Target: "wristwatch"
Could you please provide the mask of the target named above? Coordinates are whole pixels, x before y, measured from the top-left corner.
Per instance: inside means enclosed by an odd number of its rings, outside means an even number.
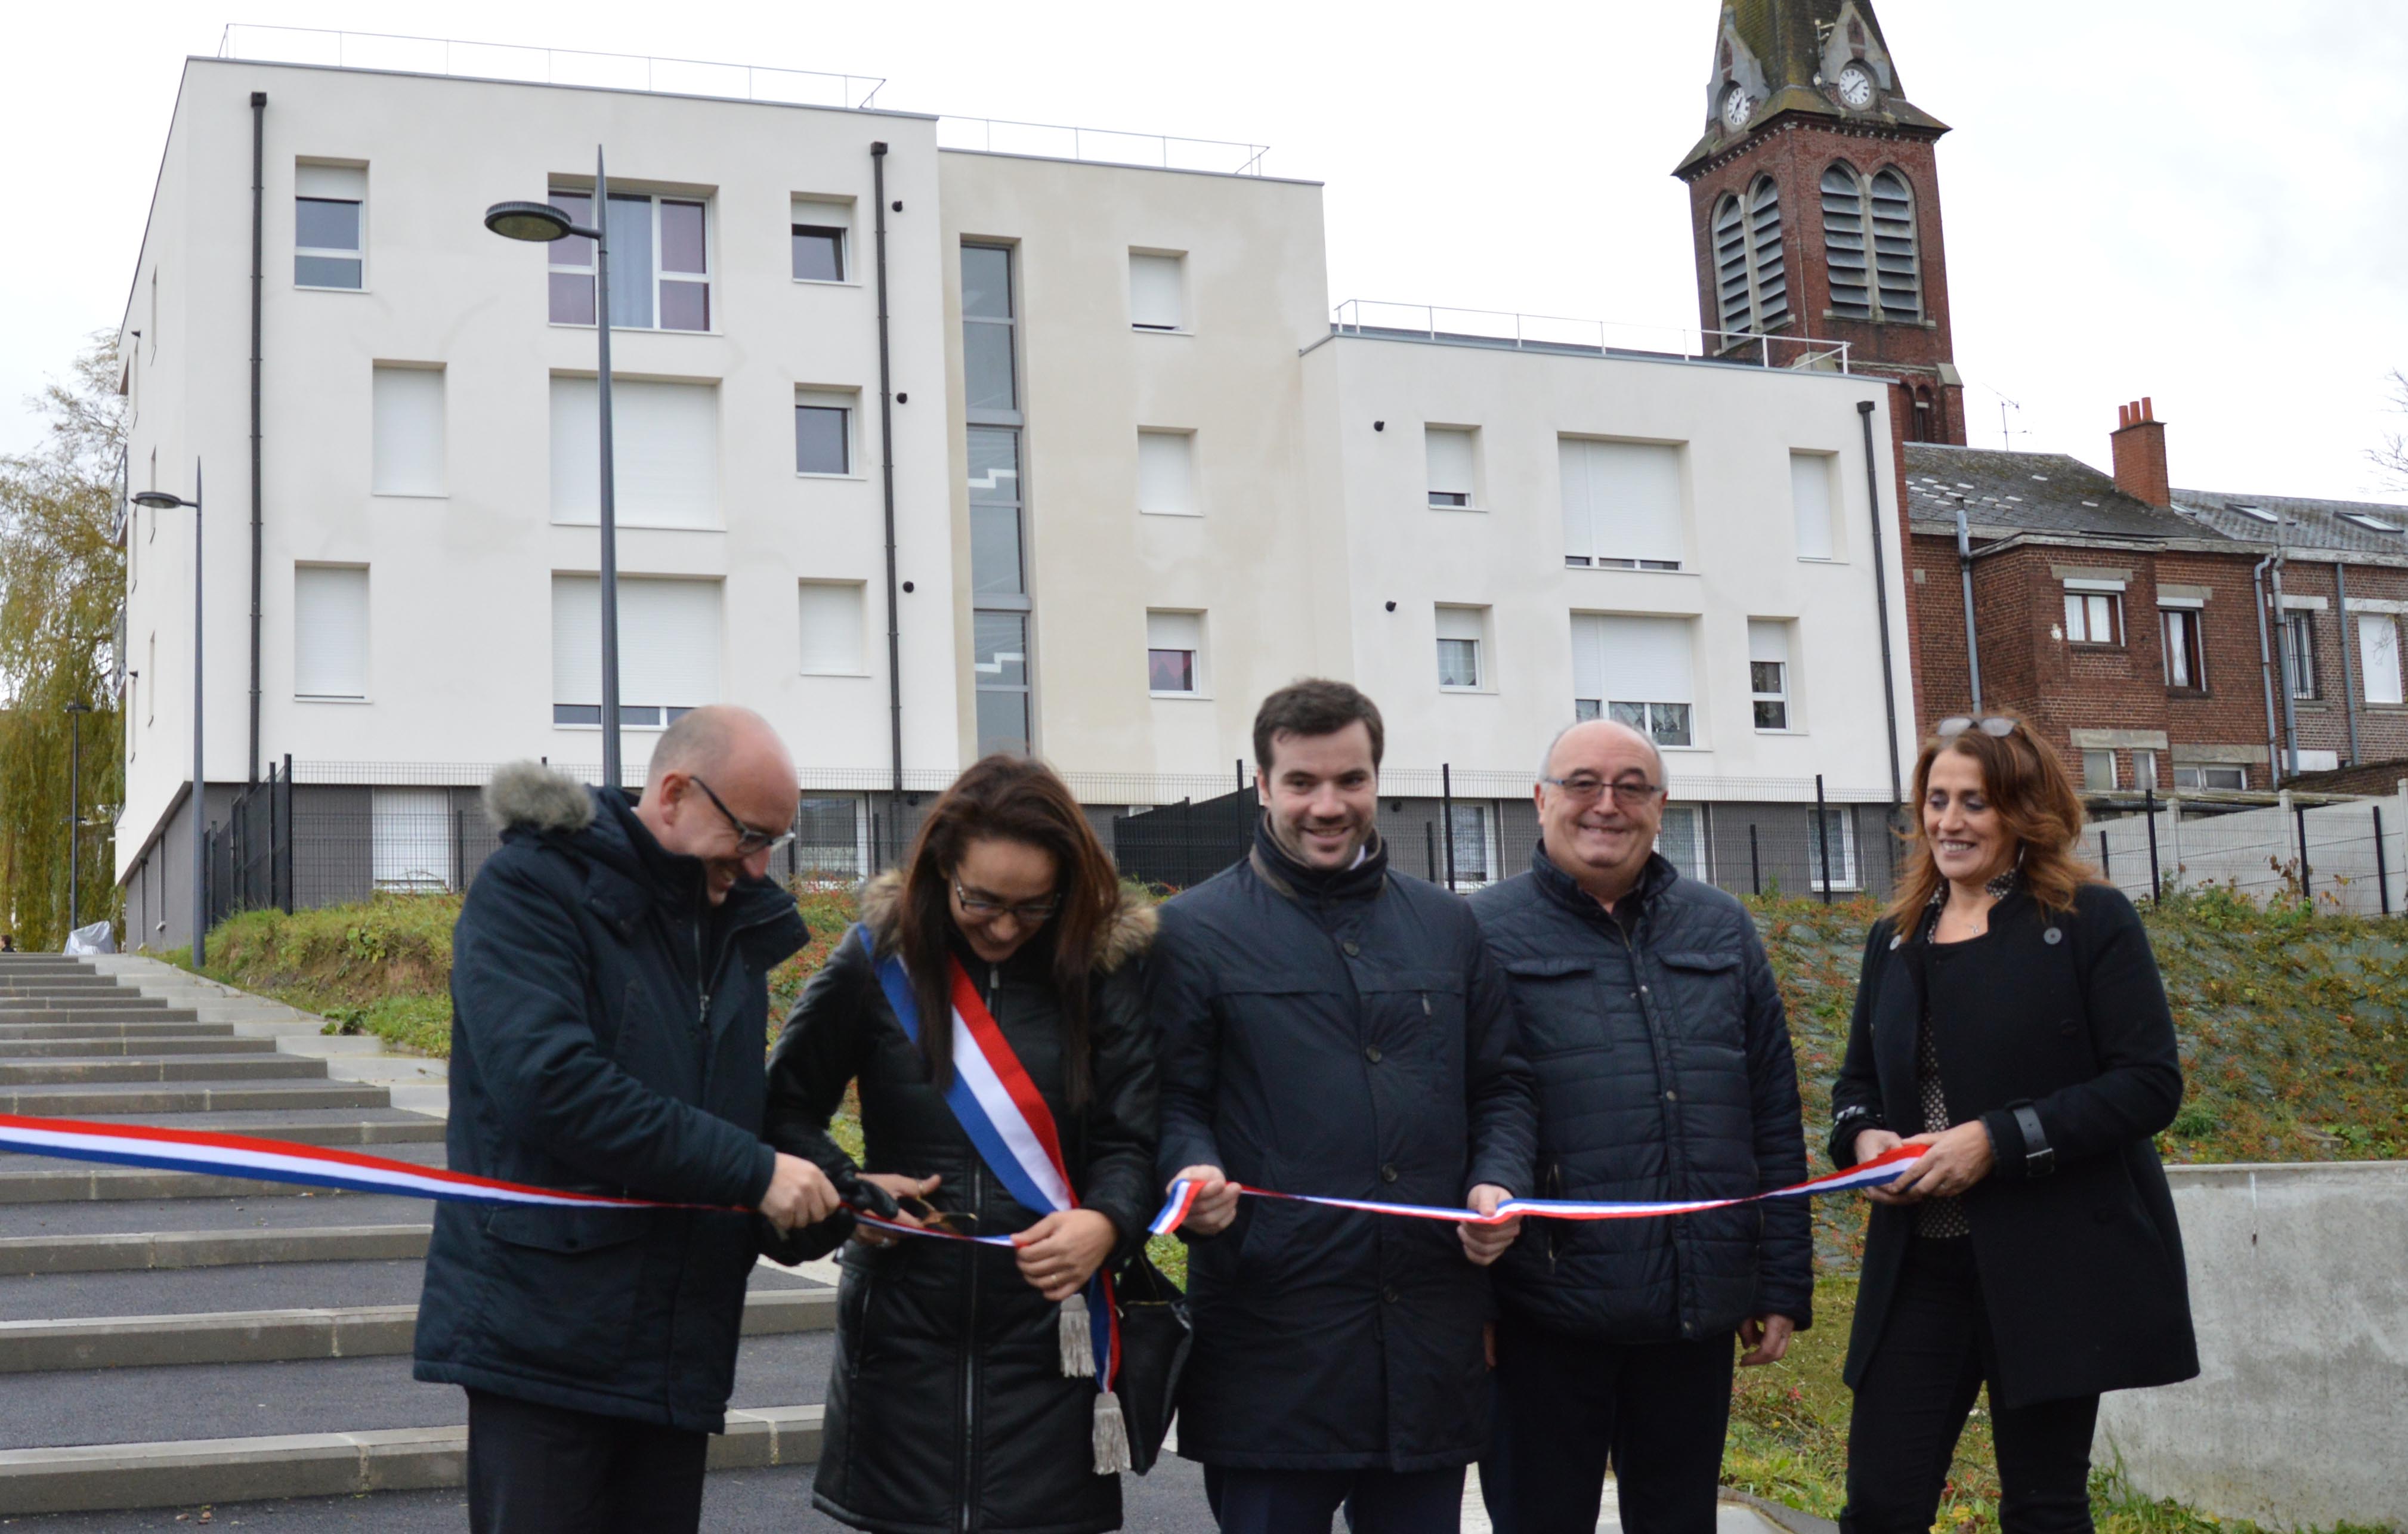
[[[2025,1147],[2024,1170],[2027,1177],[2047,1176],[2054,1171],[2055,1151],[2046,1141],[2043,1126],[2033,1106],[2028,1102],[2013,1105],[2012,1109]]]

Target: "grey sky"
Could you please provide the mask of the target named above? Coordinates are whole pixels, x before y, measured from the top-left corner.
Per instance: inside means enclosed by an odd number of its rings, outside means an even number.
[[[0,250],[0,449],[27,446],[36,427],[17,400],[63,369],[85,332],[119,323],[184,54],[215,52],[224,20],[600,49],[887,76],[884,107],[1270,143],[1269,172],[1326,181],[1332,302],[1356,296],[1682,326],[1697,316],[1686,193],[1667,172],[1700,131],[1717,0],[1590,0],[1575,5],[1086,4],[664,7],[610,0],[568,8],[498,0],[251,1],[233,16],[141,0],[127,5],[30,7],[16,19],[0,77],[0,116],[18,232]],[[2065,451],[2103,464],[2117,402],[2150,394],[2168,429],[2174,482],[2237,491],[2389,498],[2362,452],[2408,420],[2385,409],[2384,377],[2408,351],[2408,8],[2391,0],[1880,0],[1878,10],[1912,99],[1956,127],[1940,148],[1956,346],[1979,444],[1998,445],[2001,395],[2016,447]]]

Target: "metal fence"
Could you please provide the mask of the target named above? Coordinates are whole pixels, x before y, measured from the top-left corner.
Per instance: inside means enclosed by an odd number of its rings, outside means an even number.
[[[2384,916],[2408,910],[2408,807],[2396,798],[2308,805],[2283,794],[2275,804],[2208,814],[2182,802],[2157,802],[2152,793],[2137,812],[2091,825],[2086,850],[2111,882],[2136,897],[2209,888],[2229,889],[2262,904],[2308,901],[2319,910]]]

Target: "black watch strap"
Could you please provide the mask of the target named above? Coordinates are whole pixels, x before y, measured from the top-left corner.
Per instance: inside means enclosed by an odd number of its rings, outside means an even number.
[[[2048,1176],[2054,1170],[2055,1152],[2046,1142],[2043,1126],[2034,1108],[2028,1103],[2014,1105],[2012,1110],[2025,1146],[2024,1168],[2026,1177]]]

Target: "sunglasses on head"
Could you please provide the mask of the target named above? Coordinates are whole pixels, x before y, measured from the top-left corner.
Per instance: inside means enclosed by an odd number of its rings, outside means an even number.
[[[1970,716],[1955,716],[1940,722],[1935,729],[1935,738],[1945,740],[1977,728],[1982,734],[1998,738],[2007,738],[2014,733],[2017,723],[2014,719],[1996,716],[1977,719]]]

